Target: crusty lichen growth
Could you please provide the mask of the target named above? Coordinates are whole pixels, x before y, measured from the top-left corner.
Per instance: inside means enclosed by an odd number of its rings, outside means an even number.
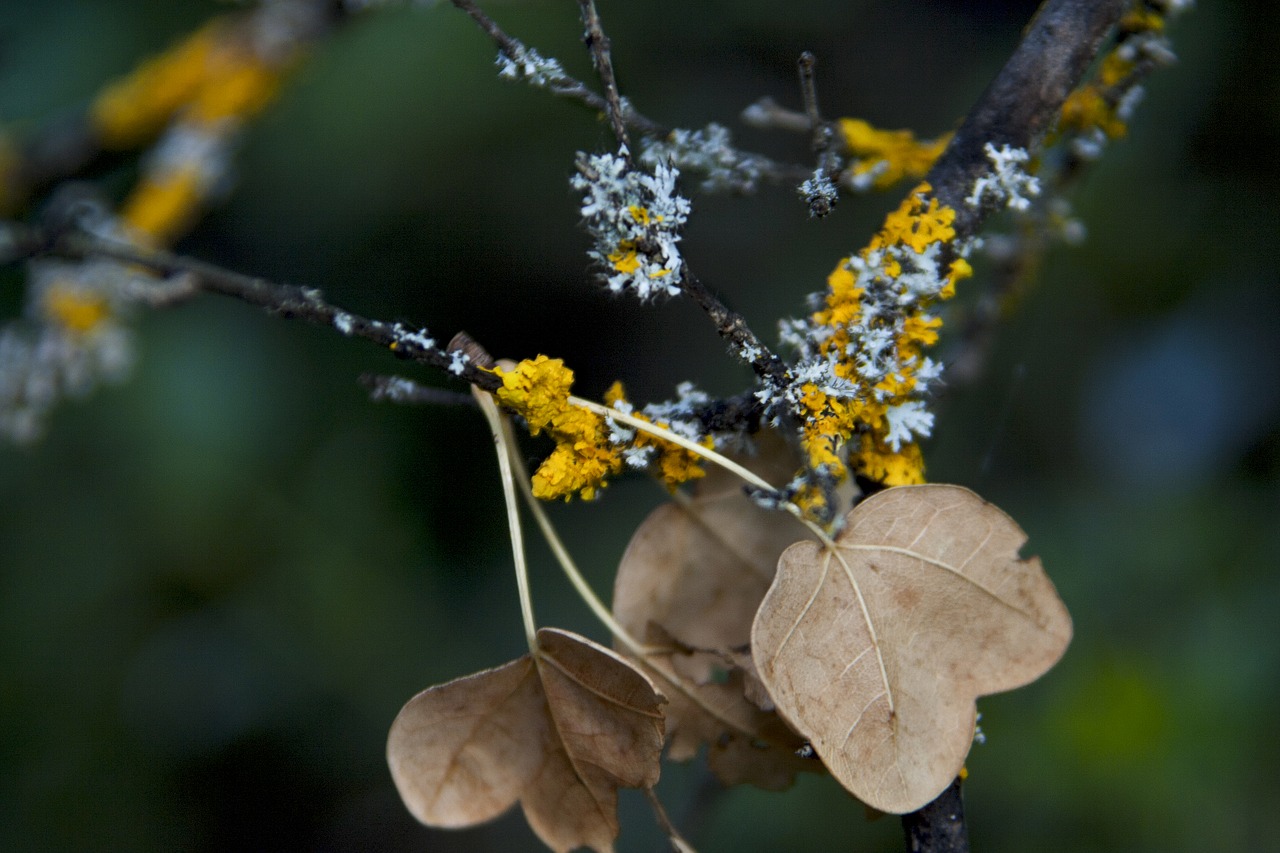
[[[887,217],[882,228],[863,250],[843,260],[828,277],[828,288],[809,319],[784,325],[784,341],[795,348],[799,357],[783,390],[766,389],[759,393],[776,422],[796,421],[809,467],[791,486],[789,498],[818,518],[829,512],[829,487],[844,479],[851,470],[889,486],[923,482],[923,459],[915,440],[930,433],[933,417],[926,409],[924,397],[941,374],[941,366],[923,353],[937,340],[941,319],[930,313],[931,306],[954,295],[956,282],[970,275],[966,246],[956,245],[955,211],[930,196],[931,187],[923,182]]]
[[[541,499],[570,499],[576,495],[587,501],[595,498],[603,487],[627,465],[640,468],[652,467],[669,489],[705,475],[698,456],[676,445],[634,429],[626,429],[569,401],[574,374],[561,360],[541,355],[508,368],[493,368],[504,384],[494,393],[501,406],[525,418],[531,434],[549,433],[556,446],[532,476],[532,494]],[[609,406],[665,428],[673,426],[640,412],[634,412],[626,401],[621,384],[616,382],[605,398]],[[697,438],[705,447],[712,447],[710,436]]]
[[[106,88],[94,101],[89,115],[104,147],[123,149],[135,147],[154,138],[178,115],[207,125],[225,119],[240,119],[258,112],[276,95],[283,68],[255,53],[243,29],[224,19],[215,19],[175,46],[140,65],[137,69]]]
[[[887,130],[876,128],[864,120],[853,118],[842,118],[838,123],[846,152],[853,160],[845,174],[845,182],[856,189],[887,189],[904,180],[918,180],[922,178],[945,149],[953,134],[945,134],[933,140],[918,140],[911,130]]]

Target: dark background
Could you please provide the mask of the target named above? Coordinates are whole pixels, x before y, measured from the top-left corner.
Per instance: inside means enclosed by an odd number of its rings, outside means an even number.
[[[523,645],[492,443],[477,412],[369,404],[354,378],[371,369],[449,384],[367,345],[216,298],[139,317],[132,381],[57,411],[44,441],[29,450],[0,449],[0,848],[16,850],[537,850],[518,813],[483,829],[446,833],[420,828],[401,807],[384,764],[385,733],[399,707],[419,689],[516,657]],[[1279,850],[1270,827],[1280,796],[1278,761],[1280,550],[1277,206],[1280,76],[1268,60],[1279,21],[1271,3],[1205,2],[1173,27],[1179,64],[1152,77],[1129,138],[1114,145],[1073,196],[1089,242],[1050,253],[1040,283],[1004,331],[982,382],[947,390],[927,452],[930,479],[973,487],[1021,522],[1074,615],[1077,636],[1063,663],[1033,687],[980,702],[988,742],[971,753],[966,793],[975,850]],[[574,151],[609,147],[607,128],[579,107],[495,78],[492,47],[458,11],[443,5],[375,10],[329,38],[243,140],[236,191],[178,249],[241,271],[322,288],[333,301],[371,316],[426,324],[442,339],[464,328],[500,356],[564,356],[589,397],[621,377],[636,401],[663,399],[685,378],[713,393],[737,392],[748,383],[695,307],[680,300],[656,307],[610,298],[590,283],[570,175]],[[762,94],[796,106],[795,57],[815,51],[824,111],[933,135],[951,128],[998,69],[1036,5],[1031,2],[601,3],[625,95],[667,125],[727,124]],[[900,193],[843,201],[835,215],[814,223],[790,189],[768,189],[755,198],[697,197],[683,247],[702,277],[771,341],[776,318],[798,314],[838,259],[861,246]],[[154,0],[0,3],[0,121],[19,127],[83,106],[100,86],[227,5]],[[740,789],[703,802],[698,765],[668,768],[659,791],[706,851],[900,850],[896,819],[873,821],[829,779],[807,778],[785,795]],[[612,485],[598,503],[552,508],[571,548],[603,592],[632,529],[663,494],[635,478]],[[506,29],[587,77],[572,2],[486,3]],[[539,620],[604,638],[535,540],[531,552]],[[661,849],[642,801],[624,793],[622,851]],[[739,128],[741,144],[803,159],[804,140]],[[0,277],[0,307],[18,312],[21,276]],[[117,196],[128,186],[127,167],[103,182]]]

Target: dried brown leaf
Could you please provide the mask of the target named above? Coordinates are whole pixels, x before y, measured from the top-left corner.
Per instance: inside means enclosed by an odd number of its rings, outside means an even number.
[[[537,635],[538,651],[496,668],[427,689],[408,702],[393,723],[388,740],[388,760],[396,786],[410,812],[425,825],[462,828],[494,818],[519,800],[530,826],[551,850],[567,851],[581,847],[610,852],[619,830],[616,812],[618,787],[651,787],[658,779],[663,736],[662,700],[647,677],[617,654],[575,634],[544,628]]]
[[[1017,558],[1027,536],[1005,513],[964,488],[940,484],[889,489],[868,499],[849,513],[834,552],[812,542],[795,543],[781,556],[777,576],[755,619],[752,646],[759,674],[784,717],[806,736],[836,778],[864,802],[887,813],[908,813],[933,800],[960,771],[973,739],[976,697],[1019,687],[1038,678],[1061,657],[1071,637],[1071,619],[1037,558]]]
[[[644,637],[653,621],[675,640],[691,648],[725,650],[744,647],[749,643],[752,618],[776,571],[778,554],[804,534],[804,529],[788,514],[761,509],[744,494],[741,480],[729,472],[714,468],[698,485],[691,500],[660,505],[644,521],[632,536],[616,575],[613,604],[614,617],[634,636]],[[798,465],[779,437],[765,433],[760,439],[761,452],[756,458],[737,460],[768,480],[776,482],[792,476]]]
[[[661,505],[638,527],[622,559],[616,578],[613,603],[614,615],[630,634],[663,649],[646,660],[671,704],[667,709],[670,758],[678,761],[693,757],[701,743],[710,743],[709,763],[724,784],[750,782],[770,790],[789,787],[797,770],[822,770],[816,763],[795,758],[794,751],[804,742],[773,714],[764,712],[744,697],[744,672],[734,655],[748,648],[752,620],[776,569],[778,555],[805,531],[791,516],[758,508],[743,492],[740,479],[718,469],[711,472],[688,502]],[[797,464],[777,436],[764,439],[760,457],[744,462],[766,478],[779,483],[793,474]],[[684,689],[675,688],[667,679],[674,675]],[[717,681],[709,676],[714,671],[723,676]]]

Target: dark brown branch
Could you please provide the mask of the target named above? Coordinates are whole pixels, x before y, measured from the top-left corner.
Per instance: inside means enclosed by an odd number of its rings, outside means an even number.
[[[969,845],[963,809],[961,782],[957,778],[932,802],[917,811],[903,816],[902,821],[906,838],[906,850],[910,853],[969,853]]]
[[[482,389],[492,391],[501,385],[497,376],[468,363],[452,370],[453,357],[427,335],[426,329],[367,318],[328,303],[317,289],[275,283],[231,271],[194,259],[159,250],[149,250],[77,231],[47,238],[33,234],[15,237],[13,241],[31,248],[30,254],[44,254],[73,259],[104,258],[137,265],[161,276],[180,276],[197,291],[228,296],[261,308],[274,315],[303,320],[314,325],[332,328],[347,336],[364,338],[392,351],[397,357],[444,370]]]
[[[719,335],[729,343],[734,354],[749,364],[760,378],[778,384],[784,383],[787,370],[785,363],[762,342],[749,327],[741,314],[729,308],[693,274],[686,263],[682,270],[682,288],[704,311],[713,322]]]
[[[991,168],[983,148],[988,142],[999,148],[1005,145],[1030,151],[1052,125],[1069,93],[1078,85],[1103,42],[1128,5],[1127,0],[1048,0],[1033,20],[1017,49],[958,129],[946,150],[926,177],[940,203],[956,210],[955,229],[960,238],[974,235],[991,209],[967,204],[966,200],[978,178]]]
[[[1005,240],[1006,245],[996,252],[997,244],[989,239],[984,251],[995,263],[987,289],[963,318],[960,335],[949,355],[947,373],[951,385],[975,381],[982,372],[999,324],[1033,278],[1051,245],[1058,240],[1071,244],[1073,240],[1067,223],[1053,221],[1068,215],[1063,197],[1087,172],[1095,158],[1082,156],[1076,144],[1088,132],[1077,128],[1051,130],[1053,151],[1045,153],[1039,173],[1042,193],[1031,213],[1023,216],[1018,232]],[[1137,50],[1131,72],[1113,85],[1097,90],[1103,100],[1112,110],[1154,71],[1172,61],[1173,56]],[[1122,25],[1115,39],[1116,48],[1138,34]]]
[[[629,157],[629,145],[621,100],[613,69],[611,53],[611,43],[604,30],[593,0],[579,0],[580,13],[585,27],[584,40],[592,55],[594,67],[604,89],[608,118],[621,150]]]

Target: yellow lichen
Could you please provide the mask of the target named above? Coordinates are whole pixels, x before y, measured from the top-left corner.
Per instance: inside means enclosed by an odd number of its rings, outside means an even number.
[[[850,169],[854,177],[876,172],[870,184],[876,189],[886,189],[905,179],[918,179],[924,176],[945,149],[951,138],[951,134],[946,134],[934,140],[917,140],[910,130],[879,130],[861,119],[845,118],[838,121],[847,154],[856,159]]]
[[[205,191],[204,180],[197,166],[191,165],[163,175],[161,179],[143,178],[122,204],[121,218],[137,238],[152,245],[167,245],[184,232],[195,218]]]
[[[1071,93],[1064,103],[1060,113],[1059,129],[1063,131],[1088,132],[1095,128],[1102,131],[1108,138],[1115,139],[1124,137],[1127,132],[1127,125],[1116,114],[1115,107],[1104,95],[1096,85],[1089,84]]]
[[[893,356],[897,369],[870,384],[858,370],[858,341],[851,330],[864,315],[864,292],[854,271],[877,263],[879,280],[892,280],[902,273],[902,249],[917,253],[955,241],[955,210],[930,197],[931,186],[921,182],[886,219],[883,226],[857,258],[845,258],[828,277],[828,293],[822,306],[812,315],[812,322],[825,330],[818,351],[833,360],[833,373],[858,389],[854,395],[832,396],[811,382],[798,387],[795,398],[802,424],[802,441],[809,469],[824,470],[839,480],[848,474],[842,451],[848,446],[853,469],[870,478],[890,485],[923,481],[923,458],[917,445],[908,445],[895,452],[888,443],[890,407],[905,403],[919,392],[915,371],[924,363],[923,351],[937,342],[941,319],[926,312],[931,302],[952,297],[956,282],[972,274],[972,268],[963,258],[955,257],[947,268],[945,282],[936,297],[921,299],[910,306],[892,340]],[[891,329],[897,318],[881,314],[884,329]],[[805,500],[817,507],[813,494]]]
[[[216,21],[198,30],[182,42],[141,65],[130,74],[107,87],[94,102],[90,111],[90,117],[104,145],[111,148],[126,148],[136,146],[155,136],[181,107],[193,98],[207,79],[209,63],[224,25]]]
[[[104,147],[115,149],[135,148],[156,136],[179,115],[185,120],[207,125],[229,119],[243,119],[261,110],[277,93],[284,63],[267,62],[255,52],[245,30],[224,19],[217,19],[201,28],[181,42],[137,67],[134,71],[104,89],[90,107],[90,119]]]
[[[203,86],[192,100],[188,118],[201,123],[210,124],[226,119],[241,119],[258,113],[277,95],[281,81],[280,71],[247,54],[227,58],[227,67],[219,69],[216,79],[211,79],[208,85]]]
[[[956,213],[954,209],[940,205],[936,198],[930,198],[926,206],[924,199],[932,189],[930,183],[922,182],[904,200],[899,207],[888,215],[882,228],[870,241],[868,249],[873,250],[898,245],[907,245],[917,252],[922,252],[932,243],[945,242],[954,239],[955,235],[953,224]]]
[[[640,266],[640,260],[633,241],[623,240],[618,243],[618,250],[608,255],[607,259],[616,271],[628,274],[635,272]]]
[[[608,441],[608,429],[602,418],[568,402],[574,374],[561,360],[539,355],[535,359],[522,361],[509,370],[498,367],[494,369],[504,384],[494,394],[504,407],[523,416],[527,421],[531,434],[536,435],[545,430],[557,444],[532,477],[532,488],[535,498],[569,500],[574,494],[591,501],[606,483],[607,478],[621,472],[623,461],[620,452]]]
[[[918,444],[908,444],[896,452],[885,446],[872,435],[866,433],[862,438],[859,452],[856,457],[855,469],[859,475],[887,486],[913,485],[925,482],[923,455]]]
[[[44,314],[49,320],[67,331],[80,335],[89,334],[102,326],[111,316],[111,308],[104,296],[98,293],[69,285],[63,282],[57,282],[44,293],[43,304]]]
[[[678,445],[638,430],[630,444],[632,448],[654,447],[657,452],[656,461],[661,478],[668,489],[673,490],[681,484],[706,476],[702,457]],[[606,405],[612,407],[617,403],[625,400],[625,391],[621,382],[615,382],[606,393],[604,399]],[[632,412],[632,416],[669,430],[670,424],[663,422],[656,422],[639,412]],[[709,449],[714,447],[712,436],[706,435],[698,443]]]

